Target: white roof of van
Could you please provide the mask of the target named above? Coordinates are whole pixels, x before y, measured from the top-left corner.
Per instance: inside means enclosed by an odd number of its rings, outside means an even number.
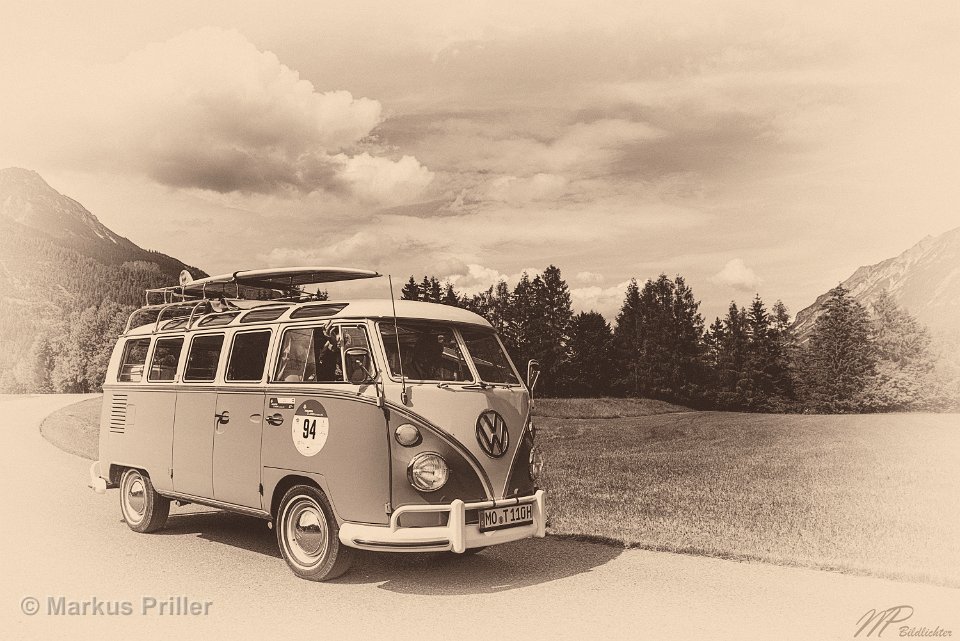
[[[313,301],[295,303],[271,301],[243,301],[243,308],[240,312],[239,318],[252,308],[271,307],[290,307],[279,317],[269,323],[346,318],[393,318],[393,307],[389,299],[360,299],[361,300]],[[453,306],[415,301],[399,300],[395,302],[397,319],[411,319],[469,324],[488,328],[492,327],[486,319],[476,313]],[[328,316],[317,318],[289,319],[291,311],[301,308],[327,305],[332,307],[342,305],[343,308]],[[151,322],[131,329],[126,335],[152,334],[155,324]],[[165,326],[169,320],[165,319],[161,324]],[[254,323],[247,323],[242,326],[250,326]],[[195,321],[193,328],[198,328]]]
[[[436,320],[451,322],[472,324],[491,327],[490,323],[483,317],[473,312],[453,306],[415,301],[396,300],[396,314],[398,318]],[[359,317],[380,318],[393,316],[393,308],[389,299],[362,299],[351,301],[335,301],[349,304],[335,317]]]

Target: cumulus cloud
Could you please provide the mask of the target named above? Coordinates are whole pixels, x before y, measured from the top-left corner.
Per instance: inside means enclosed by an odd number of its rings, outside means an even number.
[[[584,284],[596,284],[602,282],[603,276],[600,274],[589,271],[581,271],[576,274],[575,277],[576,282]]]
[[[572,307],[578,311],[597,311],[601,313],[609,320],[614,319],[622,304],[630,281],[625,281],[609,287],[592,286],[579,288],[574,288],[570,290]]]
[[[325,191],[381,204],[405,202],[418,196],[433,177],[431,172],[410,155],[394,160],[357,149],[383,118],[381,103],[342,90],[321,92],[271,52],[260,50],[237,31],[203,27],[145,47],[116,64],[96,70],[76,81],[67,119],[75,135],[59,142],[79,156],[94,157],[99,163],[136,170],[167,186],[227,192],[264,193]]]
[[[567,179],[562,176],[544,173],[538,173],[525,179],[510,175],[506,176],[500,176],[485,186],[484,192],[485,200],[508,203],[516,205],[532,201],[542,201],[556,199],[562,195],[567,184]]]
[[[759,278],[753,270],[746,265],[742,259],[736,258],[727,262],[724,267],[711,278],[711,281],[717,284],[729,286],[739,291],[749,292],[755,291],[760,282]]]
[[[412,255],[428,249],[428,246],[414,236],[406,236],[370,230],[362,230],[336,238],[324,237],[314,244],[304,247],[278,247],[258,256],[259,260],[272,267],[307,265],[361,265],[367,268],[379,269],[388,258],[398,254],[408,254]]]
[[[532,267],[527,267],[513,274],[506,274],[492,268],[479,264],[471,263],[465,265],[460,271],[453,273],[442,273],[443,277],[448,280],[461,292],[470,295],[484,291],[501,281],[505,281],[511,289],[515,286],[525,272],[532,277],[541,271]]]
[[[364,200],[382,204],[399,201],[404,202],[412,200],[421,194],[433,178],[433,174],[413,157],[404,156],[395,162],[385,158],[373,156],[365,152],[351,158],[339,153],[335,159],[342,162],[339,178],[351,187],[354,193]]]

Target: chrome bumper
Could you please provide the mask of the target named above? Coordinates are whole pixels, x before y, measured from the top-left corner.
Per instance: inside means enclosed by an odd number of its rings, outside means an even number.
[[[545,537],[544,490],[538,490],[533,496],[466,503],[459,499],[444,505],[413,505],[401,506],[393,512],[388,526],[369,525],[345,522],[340,526],[339,539],[344,545],[367,550],[409,552],[443,551],[464,552],[467,548],[484,547],[530,537]],[[533,503],[533,520],[532,524],[485,532],[480,532],[478,524],[465,524],[465,514],[467,510],[507,507]],[[442,526],[414,527],[402,527],[398,524],[403,514],[448,512],[447,524]]]
[[[90,467],[89,473],[90,479],[88,486],[89,487],[99,494],[105,494],[107,487],[107,483],[105,479],[101,477],[100,466],[100,461],[95,461]]]

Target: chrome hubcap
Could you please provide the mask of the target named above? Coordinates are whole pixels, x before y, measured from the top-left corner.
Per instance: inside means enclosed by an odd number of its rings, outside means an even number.
[[[316,555],[319,551],[324,542],[324,533],[318,515],[312,511],[304,511],[300,516],[296,525],[294,533],[295,539],[300,548],[309,555]]]
[[[306,566],[316,565],[325,555],[328,545],[328,530],[326,520],[320,508],[312,499],[302,498],[294,502],[288,509],[284,521],[286,546],[289,553],[297,563]]]
[[[132,512],[139,516],[144,513],[146,503],[144,482],[139,476],[132,479],[129,484],[126,495],[127,497],[127,504]]]

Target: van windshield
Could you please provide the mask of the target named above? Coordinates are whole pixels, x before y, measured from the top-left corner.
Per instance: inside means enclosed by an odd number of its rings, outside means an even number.
[[[490,383],[516,384],[520,383],[515,374],[508,358],[495,334],[489,330],[461,328],[460,332],[472,360],[482,381]]]
[[[405,378],[412,380],[435,381],[472,381],[471,373],[451,327],[435,323],[417,322],[398,323],[396,331],[393,323],[380,323],[380,330],[391,375],[397,377],[401,375],[400,359],[398,355],[398,335],[402,359],[402,373]]]

